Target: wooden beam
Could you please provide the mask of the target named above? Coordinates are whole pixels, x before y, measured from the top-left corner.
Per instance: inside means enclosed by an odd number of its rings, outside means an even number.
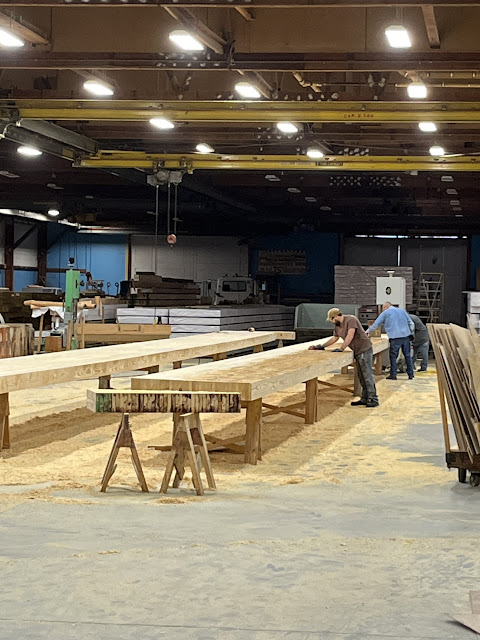
[[[27,230],[18,240],[14,242],[13,248],[14,250],[22,244],[38,227],[39,226],[35,224],[30,226]]]
[[[0,11],[0,28],[4,29],[23,40],[33,44],[39,45],[40,44],[45,45],[49,44],[49,41],[43,33],[34,26],[25,21],[20,17],[14,18]]]
[[[87,408],[96,413],[174,413],[178,414],[195,413],[239,413],[241,409],[240,395],[236,393],[219,393],[156,391],[147,391],[87,390]]]
[[[255,19],[254,17],[249,10],[243,7],[237,6],[236,5],[235,9],[247,22],[251,22]]]
[[[430,48],[435,49],[440,48],[440,39],[433,5],[422,5],[422,11],[424,19],[427,34],[429,42]]]

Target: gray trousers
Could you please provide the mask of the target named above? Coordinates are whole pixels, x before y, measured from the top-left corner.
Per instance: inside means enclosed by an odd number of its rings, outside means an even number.
[[[364,402],[372,401],[373,402],[378,402],[378,399],[374,377],[373,366],[373,349],[371,348],[367,351],[355,356],[357,367],[357,371],[362,390],[361,400]]]

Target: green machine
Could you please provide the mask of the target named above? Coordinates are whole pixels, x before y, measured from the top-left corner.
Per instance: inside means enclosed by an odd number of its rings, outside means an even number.
[[[77,340],[75,336],[75,325],[77,317],[77,307],[80,296],[80,287],[82,283],[80,279],[81,275],[79,270],[74,269],[74,258],[69,258],[69,267],[66,272],[66,282],[64,307],[65,311],[64,316],[64,322],[66,329],[66,343],[64,346],[68,349],[74,349],[78,348]]]

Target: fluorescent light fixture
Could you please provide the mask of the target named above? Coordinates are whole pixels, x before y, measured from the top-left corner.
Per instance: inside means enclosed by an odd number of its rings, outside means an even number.
[[[34,157],[42,155],[42,151],[30,146],[21,146],[17,148],[17,152],[21,154],[22,155],[29,157]]]
[[[392,25],[385,30],[385,35],[389,44],[393,48],[402,49],[406,49],[411,47],[412,45],[409,34],[406,28],[400,25]]]
[[[456,199],[452,199],[454,200],[450,200],[450,204],[452,207],[459,206],[460,204],[460,200]]]
[[[423,132],[435,132],[437,131],[437,127],[435,123],[433,122],[420,122],[418,125],[419,129]]]
[[[314,159],[319,159],[323,157],[324,157],[324,153],[319,149],[314,147],[309,147],[306,152],[306,154],[309,158]]]
[[[271,182],[275,182],[280,181],[280,178],[273,174],[267,174],[266,176],[265,174],[265,179],[266,179]]]
[[[15,178],[19,178],[19,175],[13,173],[7,170],[2,170],[0,173],[1,176],[13,179]]]
[[[203,44],[186,30],[182,29],[172,31],[169,35],[169,39],[175,44],[182,49],[188,51],[203,51],[205,48]]]
[[[458,206],[454,207],[452,207],[452,210],[455,211],[462,211],[462,207]]]
[[[83,85],[84,89],[93,94],[100,97],[105,97],[112,96],[114,93],[112,86],[107,83],[100,80],[94,79],[86,80]]]
[[[235,85],[235,89],[238,94],[242,97],[246,99],[258,99],[262,96],[255,86],[247,82],[240,82]]]
[[[421,82],[411,82],[407,87],[407,93],[409,98],[414,99],[425,99],[427,96],[427,88],[425,84]]]
[[[444,148],[438,145],[433,145],[429,150],[430,155],[435,157],[444,156],[445,152]]]
[[[4,29],[0,29],[0,46],[15,48],[13,47],[24,47],[24,42],[20,39]]]
[[[450,189],[446,189],[446,191],[447,195],[458,195],[458,191],[457,190],[453,188],[448,188]]]
[[[58,185],[52,182],[46,184],[47,187],[52,189],[55,190],[62,190],[65,188],[63,187]]]
[[[320,210],[325,211],[331,211],[331,207],[329,206],[324,205],[320,207]]]
[[[455,214],[455,217],[463,217],[463,214]]]
[[[305,201],[310,203],[314,203],[318,201],[317,200],[315,197],[305,197]]]
[[[288,190],[287,191],[291,193],[297,193],[295,194],[301,193],[301,190],[295,187],[290,187],[286,189]]]
[[[172,122],[164,118],[153,118],[151,119],[150,120],[150,124],[156,128],[164,130],[173,129],[175,126]]]
[[[444,182],[453,182],[454,180],[453,176],[447,175],[443,175],[445,176],[441,176],[441,181]]]
[[[60,211],[58,209],[52,208],[48,210],[48,215],[52,217],[57,217],[60,215]]]
[[[205,154],[212,153],[214,152],[214,148],[209,145],[210,144],[204,143],[200,143],[196,145],[196,148],[197,152]]]
[[[282,121],[283,122],[278,122],[276,126],[279,131],[286,134],[293,134],[298,132],[298,127],[294,124],[290,122],[286,122]]]

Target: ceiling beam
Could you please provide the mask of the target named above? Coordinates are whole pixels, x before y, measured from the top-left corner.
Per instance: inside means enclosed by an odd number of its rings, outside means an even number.
[[[153,117],[165,117],[175,122],[262,123],[273,123],[282,119],[296,122],[323,123],[331,122],[359,124],[386,123],[417,123],[421,121],[475,123],[480,122],[480,102],[382,102],[378,101],[352,102],[282,102],[220,101],[167,101],[157,104],[141,101],[99,101],[92,107],[92,101],[44,100],[0,100],[0,116],[12,119],[23,118],[37,120],[76,121],[148,121]]]
[[[0,28],[7,30],[21,39],[35,45],[45,45],[49,44],[49,41],[45,35],[37,28],[24,20],[20,17],[15,17],[8,15],[4,12],[0,12]]]
[[[120,7],[125,8],[154,6],[195,7],[209,8],[214,7],[224,8],[247,7],[251,9],[256,7],[265,8],[289,8],[293,9],[333,7],[337,8],[360,7],[388,7],[395,6],[406,7],[411,6],[418,7],[418,0],[246,0],[235,2],[228,0],[131,0],[127,3],[123,0],[0,0],[0,6],[5,7],[82,7],[86,8],[93,7]],[[434,6],[456,6],[465,7],[480,6],[480,0],[434,0],[430,3]]]
[[[402,173],[406,171],[455,172],[480,172],[480,156],[461,156],[437,158],[430,156],[329,156],[317,161],[310,160],[304,156],[287,155],[283,156],[279,155],[268,156],[262,155],[219,155],[213,154],[206,156],[195,154],[147,154],[142,152],[101,151],[95,156],[79,159],[74,166],[93,168],[112,168],[175,169],[182,169],[189,172],[196,170],[227,170],[282,171],[337,171],[346,172],[357,171],[388,172]]]
[[[440,39],[435,14],[434,5],[422,5],[422,11],[429,43],[431,49],[436,49],[440,48]]]
[[[177,71],[249,71],[266,72],[270,71],[299,72],[375,72],[396,71],[401,72],[406,69],[417,72],[448,72],[477,71],[480,66],[480,52],[449,53],[437,51],[398,53],[389,52],[377,53],[354,52],[350,53],[235,53],[234,57],[213,53],[207,56],[203,55],[143,53],[96,53],[90,52],[80,53],[46,52],[38,54],[1,51],[0,56],[0,69],[54,69],[95,71],[96,70],[150,70],[155,72],[173,69]],[[215,41],[212,45],[219,49],[220,45]]]
[[[251,22],[254,21],[254,17],[251,12],[247,9],[243,7],[239,6],[236,6],[235,9],[247,22]]]

